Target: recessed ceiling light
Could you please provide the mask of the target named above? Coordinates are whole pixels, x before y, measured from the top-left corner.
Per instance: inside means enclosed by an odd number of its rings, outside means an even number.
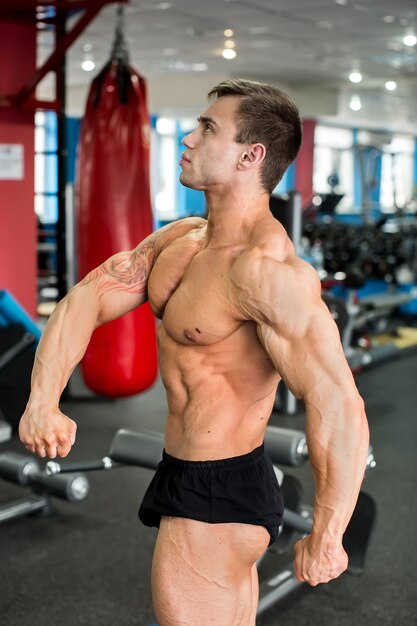
[[[226,59],[230,60],[235,58],[237,55],[235,50],[228,48],[227,48],[222,51],[222,56]]]
[[[350,100],[349,107],[350,105],[351,110],[355,111],[359,111],[362,107],[361,100],[359,96],[357,95],[353,95]]]
[[[389,91],[395,91],[397,87],[397,83],[394,81],[387,81],[385,84],[385,88]]]
[[[232,40],[226,40],[224,43],[225,48],[235,48],[236,43]]]
[[[382,19],[383,22],[387,23],[391,23],[395,22],[395,18],[396,19],[394,15],[385,15]]]
[[[81,65],[82,69],[87,72],[93,71],[95,69],[96,65],[94,61],[90,59],[87,59],[83,61]]]
[[[403,37],[403,41],[404,45],[411,47],[416,45],[417,41],[417,37],[414,35],[410,34]]]
[[[167,10],[171,8],[172,8],[172,2],[161,2],[157,4],[156,3],[155,8],[157,10]]]
[[[224,30],[224,36],[227,37],[232,37],[234,35],[234,31],[231,29],[228,29]]]
[[[177,54],[178,53],[178,49],[176,48],[166,48],[162,51],[164,56],[173,56]]]
[[[347,0],[334,0],[335,3],[339,5],[343,6],[347,5]]]
[[[353,83],[359,83],[362,81],[362,77],[361,73],[357,71],[354,71],[349,74],[349,80]]]

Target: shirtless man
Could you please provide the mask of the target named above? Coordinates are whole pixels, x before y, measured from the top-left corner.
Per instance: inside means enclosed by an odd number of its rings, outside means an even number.
[[[198,127],[183,140],[181,183],[205,192],[209,211],[208,220],[193,218],[181,220],[153,233],[131,252],[119,252],[85,277],[57,306],[45,330],[36,355],[30,399],[20,425],[20,438],[27,448],[43,457],[67,456],[75,440],[76,423],[59,411],[59,398],[72,371],[83,356],[94,328],[122,315],[148,300],[160,322],[158,341],[161,377],[167,392],[169,414],[166,422],[164,457],[142,503],[139,515],[145,524],[159,526],[152,568],[152,590],[155,613],[160,626],[254,626],[258,597],[256,561],[275,537],[282,514],[282,500],[272,467],[263,450],[264,433],[273,406],[277,385],[281,379],[305,404],[308,447],[316,484],[312,533],[296,543],[294,567],[297,578],[313,585],[331,580],[346,570],[348,558],[342,546],[342,536],[353,511],[364,473],[368,446],[368,430],[364,407],[343,354],[337,329],[321,298],[319,280],[314,269],[297,257],[285,231],[269,212],[269,196],[290,163],[295,159],[302,138],[298,110],[287,94],[264,84],[238,80],[223,82],[210,92],[211,103],[198,119]]]

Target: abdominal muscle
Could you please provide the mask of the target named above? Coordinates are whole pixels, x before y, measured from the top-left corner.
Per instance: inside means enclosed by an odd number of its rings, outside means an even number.
[[[165,434],[165,448],[168,454],[180,459],[196,461],[216,460],[246,454],[262,444],[267,423],[272,410],[279,377],[251,328],[242,327],[231,337],[211,345],[187,345],[176,342],[167,332],[162,322],[159,332],[159,356],[161,377],[167,393],[168,413]]]

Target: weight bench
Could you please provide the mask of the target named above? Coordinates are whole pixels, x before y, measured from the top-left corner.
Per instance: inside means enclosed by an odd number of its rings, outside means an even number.
[[[129,465],[155,470],[162,457],[163,445],[163,433],[145,430],[135,431],[120,429],[114,436],[110,449],[109,455],[101,459],[83,462],[71,462],[59,464],[54,461],[47,463],[46,471],[52,476],[67,472],[107,469]],[[346,531],[343,542],[349,557],[349,573],[360,574],[364,566],[366,553],[376,514],[375,502],[366,494],[361,492],[350,523]],[[275,467],[280,483],[284,487],[286,478],[277,466],[299,467],[308,459],[306,436],[303,432],[271,426],[266,429],[265,448]],[[290,536],[295,532],[302,536],[310,533],[312,526],[312,510],[300,503],[301,493],[295,493],[291,481],[285,490],[291,490],[287,499],[284,488],[284,498],[292,508],[285,508],[282,529],[278,542],[285,536],[284,544],[288,549]],[[283,598],[302,584],[296,580],[291,565],[260,584],[258,615]],[[368,469],[375,467],[375,459],[370,448],[367,464]]]
[[[0,523],[31,514],[39,514],[50,515],[53,511],[51,500],[52,496],[72,502],[78,502],[85,499],[89,491],[89,482],[86,476],[80,472],[50,475],[39,467],[39,463],[33,455],[25,455],[14,452],[0,453],[0,478],[24,486],[29,486],[33,490],[27,495],[9,502],[0,504]]]

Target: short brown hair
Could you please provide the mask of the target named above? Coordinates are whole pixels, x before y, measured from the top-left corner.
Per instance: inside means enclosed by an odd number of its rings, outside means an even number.
[[[287,169],[297,156],[302,141],[302,126],[298,109],[288,94],[281,90],[268,84],[242,79],[230,79],[221,82],[209,91],[208,98],[227,96],[239,96],[241,99],[236,118],[237,132],[235,138],[236,143],[262,143],[266,149],[266,155],[261,171],[261,184],[270,194],[281,179]]]

